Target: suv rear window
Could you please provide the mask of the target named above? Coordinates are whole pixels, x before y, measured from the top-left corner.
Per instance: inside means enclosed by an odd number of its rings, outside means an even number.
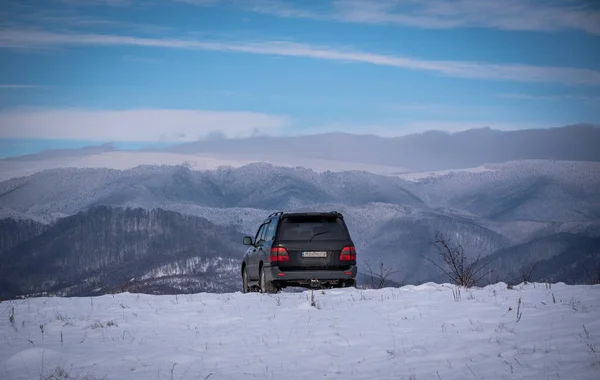
[[[337,217],[319,216],[293,216],[283,219],[281,222],[279,233],[279,240],[286,240],[314,240],[344,240],[349,237],[345,228],[343,220]]]

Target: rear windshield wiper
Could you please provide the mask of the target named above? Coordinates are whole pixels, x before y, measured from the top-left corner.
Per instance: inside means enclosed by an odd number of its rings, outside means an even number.
[[[322,231],[324,232],[319,232],[312,235],[310,239],[307,241],[310,242],[312,241],[314,237],[325,234],[329,233],[331,231]]]

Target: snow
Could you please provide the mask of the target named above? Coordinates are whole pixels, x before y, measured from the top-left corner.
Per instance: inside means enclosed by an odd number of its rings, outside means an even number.
[[[428,284],[372,290],[350,289],[314,291],[315,306],[311,306],[311,291],[278,293],[274,295],[254,293],[202,294],[156,296],[126,293],[96,297],[66,298],[54,297],[7,301],[1,303],[0,331],[4,341],[0,349],[0,376],[4,379],[213,379],[296,379],[323,378],[346,379],[582,379],[597,379],[600,372],[600,286],[570,286],[563,284],[522,284],[509,289],[502,283],[476,289],[457,289],[451,284]]]
[[[470,168],[452,169],[436,171],[414,172],[410,172],[398,174],[397,177],[407,181],[417,182],[423,179],[433,177],[438,177],[445,176],[449,174],[458,173],[478,173],[490,171],[494,170],[485,165]]]
[[[153,279],[172,276],[182,276],[191,272],[198,273],[205,273],[211,271],[230,273],[237,272],[241,263],[240,260],[231,259],[219,257],[207,259],[200,257],[193,257],[169,263],[155,268],[139,278],[141,280]]]

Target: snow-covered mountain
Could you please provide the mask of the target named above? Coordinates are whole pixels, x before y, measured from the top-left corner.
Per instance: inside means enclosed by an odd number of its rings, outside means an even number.
[[[503,282],[482,288],[459,289],[449,284],[427,284],[375,290],[346,289],[276,294],[247,293],[168,295],[158,296],[126,293],[96,297],[44,297],[2,302],[3,315],[0,319],[0,377],[7,380],[54,379],[202,379],[210,380],[295,379],[323,378],[352,380],[425,379],[461,380],[468,379],[564,379],[597,380],[600,367],[600,286],[571,286],[563,284],[532,283],[517,285],[511,290]]]
[[[142,166],[126,170],[104,169],[52,169],[0,183],[0,208],[8,215],[16,215],[15,220],[29,219],[52,223],[97,206],[161,209],[205,219],[225,229],[243,234],[253,234],[261,221],[271,212],[281,210],[337,210],[344,213],[360,254],[360,262],[385,263],[397,270],[393,281],[409,283],[446,280],[428,260],[437,257],[431,242],[437,232],[452,238],[454,243],[463,245],[468,253],[496,258],[497,266],[494,276],[486,279],[511,281],[521,265],[543,261],[539,275],[544,278],[572,282],[584,282],[583,267],[593,265],[600,253],[594,246],[600,234],[600,163],[564,161],[534,160],[485,165],[478,171],[453,171],[405,179],[400,176],[380,175],[362,171],[319,172],[304,168],[279,167],[264,163],[255,163],[237,168],[225,167],[214,170],[198,171],[186,166]],[[522,248],[539,245],[544,241],[562,241],[548,250]],[[226,287],[234,288],[238,281],[237,270],[233,268]],[[243,249],[239,249],[222,258],[240,258]],[[569,272],[561,270],[565,263],[574,266]],[[514,256],[518,251],[518,259],[500,259]],[[568,252],[579,252],[577,258]]]
[[[196,212],[203,213],[206,208],[278,210],[299,208],[325,204],[359,207],[374,203],[381,203],[450,212],[466,217],[478,217],[494,220],[516,220],[570,222],[583,222],[599,219],[600,163],[540,160],[511,162],[484,166],[489,170],[474,172],[460,171],[426,177],[417,181],[359,171],[334,172],[328,171],[321,173],[309,169],[281,167],[263,163],[250,164],[239,168],[223,168],[205,171],[194,171],[185,166],[141,166],[129,170],[99,169],[57,169],[43,171],[30,176],[11,179],[0,183],[0,208],[24,215],[50,220],[75,213],[92,205],[129,205],[159,207],[169,209],[178,205],[195,206]]]
[[[167,208],[171,205],[194,205],[203,207],[220,208],[289,209],[320,203],[341,203],[349,205],[362,205],[374,202],[420,206],[425,203],[411,191],[412,184],[393,177],[376,175],[366,172],[332,172],[318,173],[308,169],[277,167],[262,162],[238,168],[223,168],[211,171],[195,171],[183,166],[145,166],[123,171],[108,169],[57,169],[44,171],[30,176],[13,179],[0,183],[0,207],[50,220],[75,213],[92,205],[130,205]]]
[[[484,170],[474,172],[458,171],[423,178],[418,182],[420,191],[414,190],[423,198],[427,199],[431,205],[455,208],[492,220],[511,220],[552,221],[560,222],[596,220],[600,218],[600,197],[598,197],[600,186],[600,164],[595,162],[544,160],[522,160],[496,164],[484,164]]]
[[[48,226],[24,221],[4,220],[0,221],[3,231],[0,235],[0,297],[9,298],[17,295],[56,294],[67,296],[101,294],[125,289],[150,293],[162,293],[211,291],[220,292],[238,289],[239,254],[243,248],[241,233],[215,224],[205,219],[164,210],[125,209],[97,206],[88,210],[63,218]]]
[[[213,170],[221,167],[238,168],[253,163],[265,163],[292,168],[301,166],[318,172],[358,170],[381,174],[391,174],[408,173],[412,171],[403,167],[363,163],[354,161],[341,157],[330,159],[289,155],[264,154],[177,153],[157,151],[129,151],[86,149],[77,152],[61,151],[51,151],[33,155],[0,160],[0,181],[28,175],[45,170],[63,168],[102,168],[122,170],[131,169],[140,166],[158,166],[165,165],[174,166],[183,165],[194,170]]]

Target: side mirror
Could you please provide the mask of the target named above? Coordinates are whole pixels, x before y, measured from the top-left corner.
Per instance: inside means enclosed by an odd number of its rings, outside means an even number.
[[[248,236],[245,236],[243,239],[243,244],[246,245],[253,245],[253,241],[252,237]]]

